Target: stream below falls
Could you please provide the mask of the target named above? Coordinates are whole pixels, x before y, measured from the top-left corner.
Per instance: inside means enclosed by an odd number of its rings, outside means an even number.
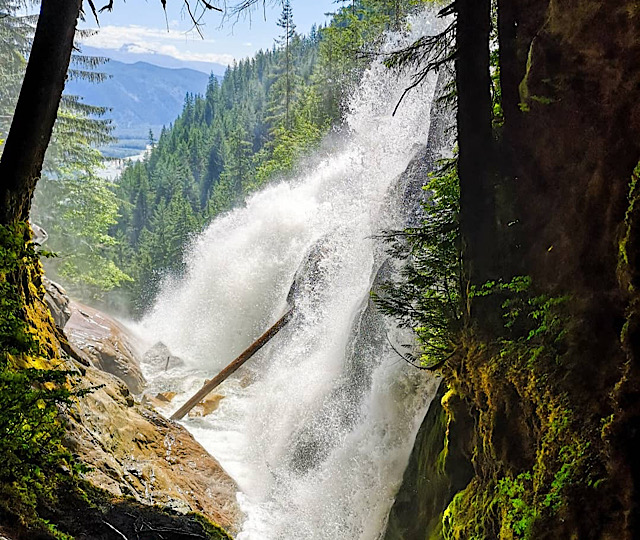
[[[391,114],[413,74],[397,74],[375,61],[350,100],[344,133],[330,135],[296,179],[272,184],[249,198],[245,206],[219,217],[191,244],[185,276],[179,280],[166,279],[157,302],[138,328],[150,345],[161,340],[185,364],[164,366],[144,365],[151,393],[165,391],[180,392],[165,414],[169,414],[238,355],[286,311],[288,294],[295,279],[296,312],[292,320],[276,337],[215,392],[224,396],[217,411],[206,417],[184,419],[183,423],[239,484],[238,500],[245,515],[237,540],[375,540],[381,538],[417,432],[436,387],[436,378],[407,365],[391,347],[413,342],[411,337],[374,309],[369,294],[372,285],[393,270],[377,233],[405,226],[404,194],[397,182],[418,150],[427,143],[435,76],[407,95],[395,116]],[[383,49],[393,51],[428,33],[435,33],[440,25],[432,14],[423,14],[410,19],[407,32],[389,35]]]

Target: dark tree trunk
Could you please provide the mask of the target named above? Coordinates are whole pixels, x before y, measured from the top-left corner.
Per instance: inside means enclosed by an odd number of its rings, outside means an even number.
[[[523,275],[527,273],[521,251],[522,239],[522,227],[520,221],[520,213],[517,208],[515,192],[516,188],[516,178],[518,177],[515,142],[519,124],[523,113],[520,110],[519,83],[523,78],[526,61],[521,68],[517,53],[517,31],[518,27],[517,6],[515,0],[497,0],[497,18],[499,53],[501,102],[503,121],[494,150],[496,158],[496,172],[500,194],[495,198],[499,201],[496,211],[501,239],[500,255],[502,276]]]
[[[479,285],[494,277],[495,256],[495,203],[490,170],[492,162],[492,142],[489,58],[490,0],[457,0],[457,33],[456,82],[458,97],[457,123],[459,146],[459,171],[461,198],[461,230],[464,242],[465,269],[472,284]]]
[[[42,0],[41,10],[25,75],[12,123],[0,163],[0,224],[5,225],[28,219],[32,196],[41,173],[45,152],[49,143],[64,86],[71,55],[77,19],[81,8],[81,0]]]
[[[498,0],[497,20],[500,62],[500,79],[502,99],[502,106],[506,127],[518,122],[520,114],[519,107],[519,94],[518,85],[523,76],[524,66],[520,67],[517,52],[517,4],[512,0]],[[504,139],[512,139],[506,133]]]

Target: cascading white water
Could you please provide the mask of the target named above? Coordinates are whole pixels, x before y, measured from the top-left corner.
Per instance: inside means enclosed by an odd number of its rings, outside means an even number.
[[[385,257],[376,235],[380,230],[402,227],[401,196],[392,188],[420,145],[426,143],[435,80],[429,81],[407,96],[395,117],[391,114],[411,75],[399,75],[374,62],[351,101],[347,137],[298,180],[275,184],[252,196],[244,207],[215,220],[191,247],[185,279],[166,283],[154,308],[141,325],[150,342],[161,341],[186,363],[167,370],[146,366],[151,389],[183,392],[172,405],[174,411],[208,378],[215,374],[282,315],[294,276],[298,273],[295,318],[258,355],[216,391],[226,396],[217,412],[205,418],[188,419],[183,423],[235,478],[241,491],[238,496],[245,518],[238,540],[380,539],[418,428],[435,388],[435,379],[405,365],[387,341],[408,339],[377,313],[368,300],[369,291]],[[433,16],[423,14],[411,20],[407,34],[389,36],[385,47],[391,51],[437,29]]]

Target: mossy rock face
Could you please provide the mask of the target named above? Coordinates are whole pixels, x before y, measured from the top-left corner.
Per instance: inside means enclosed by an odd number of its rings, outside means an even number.
[[[169,504],[174,501],[203,512],[230,528],[238,514],[234,499],[236,486],[214,459],[209,456],[184,429],[163,419],[154,412],[137,406],[126,387],[114,377],[91,367],[89,361],[76,363],[62,353],[70,348],[65,337],[55,326],[44,299],[41,268],[27,223],[11,227],[0,227],[0,372],[0,433],[0,534],[8,534],[10,538],[47,539],[81,538],[86,539],[204,538],[219,539],[231,538],[220,527],[195,514],[184,515],[121,497],[122,493],[109,493],[79,479],[81,475],[91,476],[95,470],[88,470],[80,450],[86,445],[107,458],[89,464],[118,473],[109,463],[135,455],[141,459],[146,455],[165,466],[156,468],[158,487],[166,488],[163,493],[152,492],[154,502]],[[184,497],[172,497],[171,489],[189,495]],[[74,435],[80,436],[75,444],[69,444]],[[213,494],[205,492],[210,487],[218,488]],[[122,481],[115,487],[124,489],[127,485]],[[97,405],[91,416],[90,404]],[[114,429],[118,420],[122,429]],[[119,447],[120,456],[112,455]],[[100,410],[104,416],[95,418]]]
[[[459,431],[460,424],[464,419],[463,413],[457,415],[460,423],[456,425],[450,413],[442,406],[448,386],[442,382],[430,406],[418,432],[410,460],[404,475],[403,481],[389,516],[386,534],[383,540],[434,540],[442,538],[442,515],[455,494],[466,486],[473,473],[470,462],[462,447],[457,444],[465,439],[460,432],[453,443],[448,438],[450,434]],[[447,408],[453,407],[453,403],[447,402]]]
[[[640,73],[638,69],[640,16],[637,2],[626,0],[607,4],[593,0],[554,0],[539,2],[512,1],[501,15],[513,16],[517,31],[500,46],[513,47],[514,64],[501,66],[501,79],[515,82],[513,96],[505,86],[503,98],[522,101],[523,109],[508,108],[504,132],[515,164],[509,178],[516,201],[518,240],[507,257],[505,277],[527,273],[536,289],[534,296],[568,297],[561,333],[542,335],[542,327],[515,336],[493,326],[481,334],[484,321],[473,320],[459,343],[461,354],[446,367],[444,376],[459,398],[467,402],[476,421],[473,459],[475,479],[456,497],[444,513],[446,539],[530,538],[631,539],[640,537],[640,460],[640,361],[640,298],[636,290],[639,276],[637,190],[633,188],[628,202],[629,180],[640,155]]]

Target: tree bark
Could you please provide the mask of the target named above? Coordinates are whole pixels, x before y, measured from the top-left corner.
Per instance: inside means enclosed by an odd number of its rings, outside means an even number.
[[[494,277],[494,245],[497,241],[495,234],[495,206],[491,170],[493,152],[491,118],[490,74],[489,69],[490,0],[456,0],[457,30],[456,82],[458,97],[457,121],[459,148],[459,164],[458,169],[460,182],[461,230],[465,245],[464,250],[465,268],[472,285],[480,285]]]
[[[517,52],[517,4],[512,0],[498,0],[497,20],[500,64],[500,80],[502,96],[502,107],[505,120],[505,126],[510,126],[520,119],[518,85],[524,74],[524,65],[520,67]],[[506,139],[512,138],[505,134]]]
[[[16,109],[0,163],[0,224],[5,225],[28,219],[33,194],[41,173],[44,156],[50,140],[65,82],[72,51],[76,25],[81,7],[81,0],[43,0],[34,39]]]

